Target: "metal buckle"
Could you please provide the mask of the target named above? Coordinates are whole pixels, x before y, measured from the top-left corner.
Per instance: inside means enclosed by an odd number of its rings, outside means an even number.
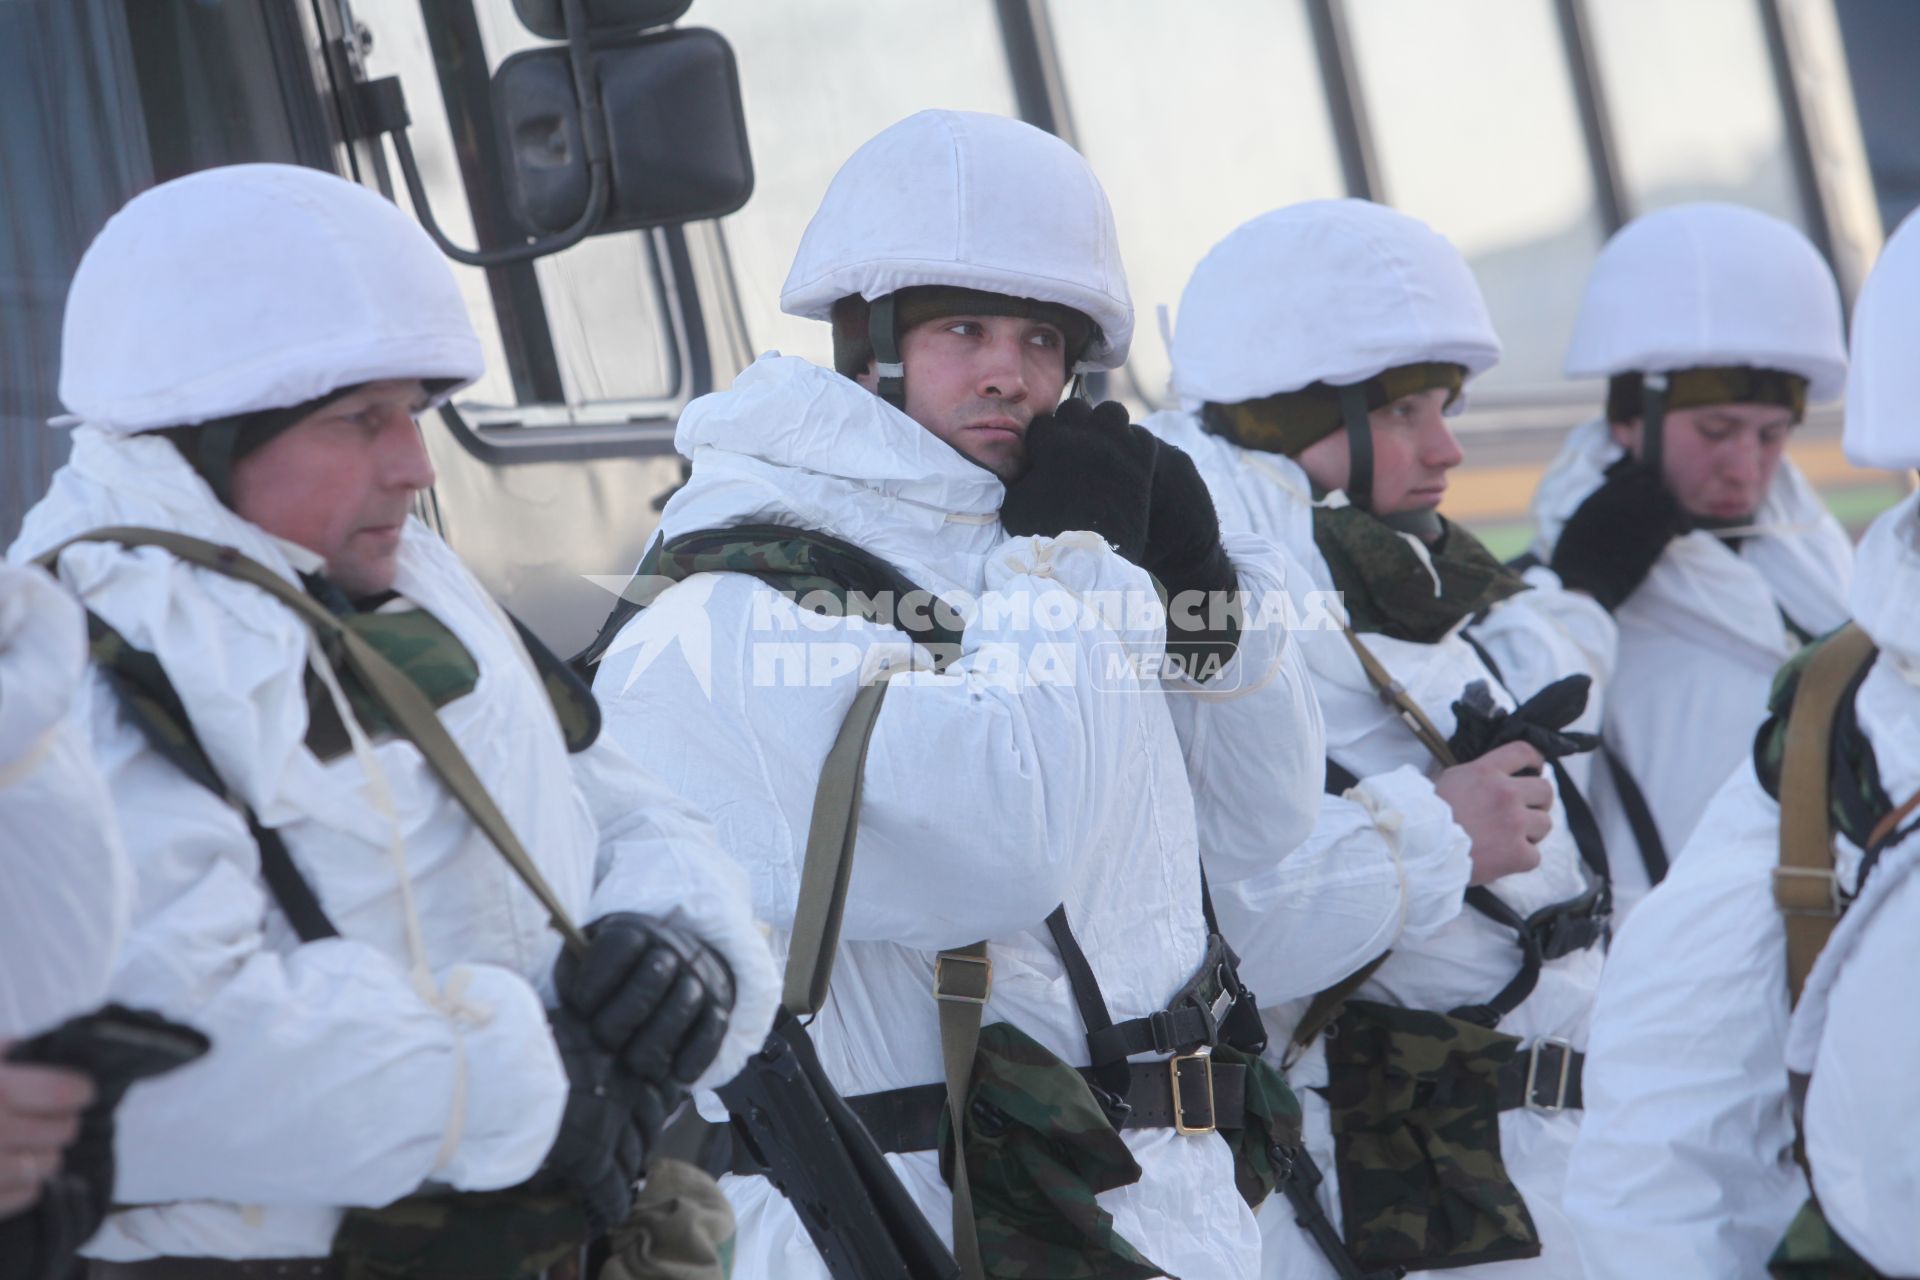
[[[1776,904],[1781,914],[1789,916],[1809,916],[1823,918],[1837,918],[1844,913],[1845,901],[1836,872],[1829,869],[1798,867],[1774,867],[1773,884]]]
[[[1556,1037],[1544,1037],[1534,1041],[1529,1049],[1529,1059],[1525,1085],[1524,1103],[1527,1108],[1543,1112],[1558,1112],[1565,1109],[1575,1051],[1571,1041]],[[1558,1048],[1561,1052],[1558,1079],[1553,1102],[1549,1103],[1538,1101],[1536,1093],[1538,1081],[1541,1050],[1547,1047]]]
[[[989,957],[943,952],[938,954],[935,961],[932,985],[932,994],[936,1000],[979,1005],[983,1005],[988,1001],[992,984],[992,962]],[[978,966],[979,991],[977,995],[961,991],[946,991],[943,965],[962,964]]]
[[[1172,1057],[1168,1062],[1174,1128],[1177,1134],[1184,1135],[1210,1134],[1216,1131],[1215,1099],[1210,1046],[1203,1046],[1191,1053]],[[1182,1064],[1198,1061],[1204,1065],[1206,1084],[1207,1112],[1204,1124],[1192,1125],[1187,1124],[1182,1091]]]

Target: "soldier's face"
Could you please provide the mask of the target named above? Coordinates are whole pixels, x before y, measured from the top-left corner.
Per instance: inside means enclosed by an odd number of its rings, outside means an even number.
[[[432,484],[435,475],[414,417],[427,404],[427,394],[418,379],[371,383],[322,407],[235,462],[232,478],[235,512],[270,533],[311,550],[326,560],[328,576],[350,595],[372,595],[392,587],[402,529],[416,493]]]
[[[1369,413],[1373,449],[1372,510],[1382,516],[1438,507],[1448,486],[1447,472],[1460,463],[1465,456],[1442,415],[1450,393],[1444,388],[1429,388],[1386,404]],[[1325,489],[1347,489],[1350,476],[1350,457],[1347,431],[1339,429],[1300,452],[1297,460],[1315,482]]]
[[[1793,422],[1792,411],[1780,406],[1728,403],[1667,411],[1661,449],[1666,483],[1684,510],[1696,517],[1718,520],[1741,520],[1756,512],[1776,474]],[[1615,439],[1640,457],[1641,420],[1612,424]]]
[[[1055,408],[1066,383],[1065,339],[1058,328],[1045,322],[1016,316],[958,315],[922,322],[903,334],[898,345],[906,372],[906,413],[927,430],[1005,481],[1019,476],[1025,465],[1024,430],[1035,415]],[[871,371],[857,380],[872,390],[878,381]]]

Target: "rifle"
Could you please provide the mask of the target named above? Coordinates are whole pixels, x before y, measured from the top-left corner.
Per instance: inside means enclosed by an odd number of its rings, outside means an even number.
[[[960,1280],[960,1268],[822,1068],[803,1020],[824,1004],[838,937],[857,826],[862,766],[886,685],[884,681],[862,687],[825,762],[812,816],[781,1011],[764,1046],[735,1079],[716,1091],[731,1113],[733,1136],[789,1200],[836,1280]]]

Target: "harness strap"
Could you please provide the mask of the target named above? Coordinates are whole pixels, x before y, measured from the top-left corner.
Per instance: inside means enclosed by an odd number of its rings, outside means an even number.
[[[936,1149],[940,1120],[947,1111],[946,1086],[936,1083],[883,1091],[846,1098],[847,1104],[883,1152],[898,1154]],[[1164,1063],[1138,1064],[1121,1096],[1126,1106],[1115,1127],[1124,1130],[1176,1127],[1172,1074]],[[1211,1067],[1213,1125],[1223,1131],[1246,1127],[1246,1067],[1218,1062]],[[749,1174],[762,1172],[750,1153],[736,1149],[733,1172]],[[1188,1100],[1181,1105],[1186,1116],[1196,1116],[1205,1110],[1204,1099],[1198,1107]],[[1100,1087],[1093,1068],[1076,1068],[1091,1086]]]
[[[1521,953],[1521,967],[1512,980],[1489,1001],[1452,1010],[1451,1015],[1492,1029],[1535,990],[1543,963],[1605,940],[1611,908],[1611,889],[1604,847],[1596,819],[1562,764],[1549,760],[1574,842],[1590,878],[1589,888],[1580,897],[1547,906],[1524,919],[1486,886],[1471,886],[1465,893],[1465,902],[1486,917],[1513,930]],[[1443,769],[1459,763],[1448,741],[1422,709],[1367,648],[1350,626],[1343,623],[1342,631],[1368,679],[1384,703],[1394,710]],[[1385,957],[1319,995],[1307,1012],[1319,1020],[1304,1039],[1296,1027],[1295,1045],[1308,1043]],[[1328,792],[1338,794],[1358,782],[1353,772],[1328,760]],[[1461,632],[1492,676],[1505,687],[1497,664],[1479,643]]]
[[[386,708],[400,732],[418,749],[425,761],[547,911],[550,920],[570,948],[584,952],[586,941],[443,725],[429,702],[414,684],[374,648],[313,599],[263,565],[232,548],[172,531],[130,526],[112,526],[84,533],[51,550],[43,560],[53,564],[67,547],[83,542],[115,542],[129,547],[156,546],[189,563],[257,587],[294,611],[327,644],[335,646],[372,696]]]
[[[1805,981],[1845,908],[1844,898],[1835,873],[1830,806],[1830,756],[1834,721],[1853,679],[1875,653],[1872,638],[1856,623],[1849,623],[1821,645],[1802,672],[1788,719],[1781,767],[1779,862],[1773,873],[1774,896],[1787,936],[1787,974],[1791,1002],[1797,1005]]]
[[[1670,866],[1664,842],[1643,792],[1625,765],[1604,741],[1599,753],[1607,769],[1630,829],[1634,836],[1650,885],[1657,885],[1665,878]]]

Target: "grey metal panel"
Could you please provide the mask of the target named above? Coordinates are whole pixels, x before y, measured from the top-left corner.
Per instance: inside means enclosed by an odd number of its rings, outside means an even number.
[[[16,0],[0,6],[0,188],[5,232],[0,233],[0,546],[12,540],[23,516],[68,454],[68,435],[44,425],[60,408],[56,392],[61,321],[68,281],[87,243],[117,206],[151,182],[146,133],[133,74],[123,6],[110,0]]]

